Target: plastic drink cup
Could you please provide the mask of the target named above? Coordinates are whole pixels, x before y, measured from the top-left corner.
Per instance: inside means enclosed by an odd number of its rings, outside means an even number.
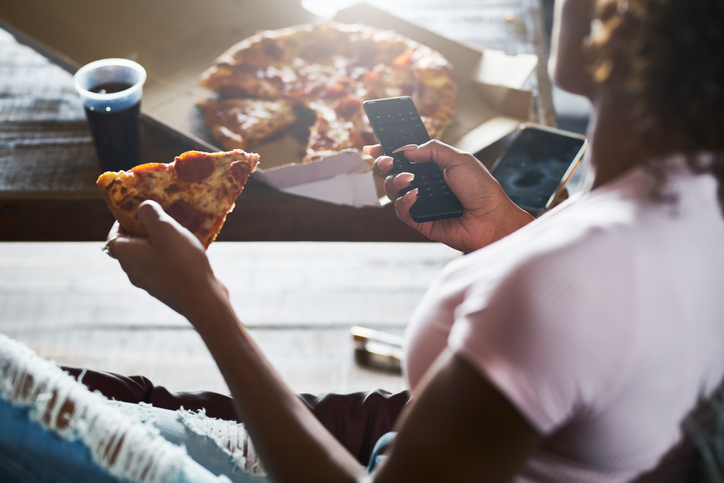
[[[82,99],[86,115],[92,134],[100,167],[104,171],[116,171],[130,169],[140,163],[141,139],[140,107],[143,85],[146,79],[146,73],[143,67],[135,62],[125,59],[103,59],[88,64],[79,69],[74,76],[75,87]]]

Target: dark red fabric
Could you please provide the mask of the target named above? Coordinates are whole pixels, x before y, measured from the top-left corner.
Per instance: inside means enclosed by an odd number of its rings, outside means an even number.
[[[99,391],[107,397],[115,400],[134,403],[143,402],[147,402],[154,387],[150,380],[142,376],[123,376],[109,372],[99,371],[70,367],[60,367],[72,376],[77,380],[81,378],[81,382],[92,391]]]
[[[367,465],[372,450],[379,437],[392,430],[399,415],[409,400],[409,393],[405,391],[394,394],[379,389],[373,391],[349,393],[299,394],[301,399],[319,420],[341,444],[355,456],[362,465]],[[96,390],[110,399],[132,403],[148,402],[156,407],[173,410],[181,408],[192,410],[204,409],[209,417],[241,422],[236,413],[232,398],[222,394],[206,391],[180,392],[172,393],[162,386],[156,386],[144,376],[125,376],[103,371],[85,370],[81,382],[91,390]],[[78,379],[85,369],[70,367],[61,367],[68,373]]]
[[[299,395],[319,420],[330,432],[364,466],[368,464],[371,453],[377,440],[384,434],[393,430],[396,420],[409,400],[409,394],[405,391],[394,394],[378,389],[370,391],[340,394],[336,393],[327,393],[318,395],[304,394]]]

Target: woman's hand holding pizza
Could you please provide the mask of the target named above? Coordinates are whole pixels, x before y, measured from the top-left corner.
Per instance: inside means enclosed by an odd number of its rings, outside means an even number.
[[[414,176],[410,173],[389,174],[392,167],[392,158],[384,155],[380,145],[366,147],[365,151],[376,158],[373,168],[376,175],[385,178],[384,186],[387,196],[394,201],[397,216],[407,224],[432,240],[439,241],[453,248],[467,253],[487,245],[513,232],[533,220],[531,216],[512,202],[486,168],[472,155],[435,140],[419,146],[410,145],[400,148],[409,160],[415,162],[434,162],[443,168],[446,182],[464,206],[462,217],[422,223],[417,223],[412,219],[409,210],[416,200],[417,190],[412,190],[400,197],[401,191],[408,187]]]
[[[148,238],[129,237],[116,221],[108,236],[111,251],[110,255],[117,258],[132,284],[145,290],[150,294],[192,321],[199,320],[199,315],[212,299],[228,301],[228,295],[225,288],[214,275],[203,247],[198,238],[163,211],[158,203],[146,200],[138,209],[138,219],[148,232]]]

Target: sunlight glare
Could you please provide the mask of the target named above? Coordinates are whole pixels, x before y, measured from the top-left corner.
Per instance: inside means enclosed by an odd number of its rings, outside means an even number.
[[[302,0],[301,3],[305,9],[318,16],[324,18],[332,18],[338,11],[360,2],[362,0]],[[366,2],[375,5],[379,8],[382,6],[389,6],[395,3],[395,0],[366,0]]]

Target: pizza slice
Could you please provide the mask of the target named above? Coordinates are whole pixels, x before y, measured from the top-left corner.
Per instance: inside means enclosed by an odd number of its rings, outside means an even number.
[[[364,158],[368,157],[362,153],[363,146],[378,143],[364,111],[362,101],[353,97],[341,97],[337,99],[321,99],[310,102],[309,107],[312,111],[317,113],[316,121],[310,128],[304,163],[314,162],[329,156],[352,150],[360,154]]]
[[[249,149],[260,144],[282,132],[298,120],[294,110],[294,101],[284,98],[273,100],[267,100],[243,98],[231,98],[221,100],[209,99],[197,102],[197,106],[203,111],[206,124],[214,139],[225,149]]]
[[[126,171],[104,173],[97,179],[97,184],[110,210],[130,236],[147,237],[146,231],[137,219],[138,206],[145,200],[153,200],[159,203],[167,213],[192,232],[206,249],[213,242],[224,223],[227,215],[233,208],[237,197],[241,193],[248,178],[258,165],[259,155],[239,149],[227,152],[209,153],[189,151],[175,158],[174,162],[166,164],[162,163],[143,164]]]

